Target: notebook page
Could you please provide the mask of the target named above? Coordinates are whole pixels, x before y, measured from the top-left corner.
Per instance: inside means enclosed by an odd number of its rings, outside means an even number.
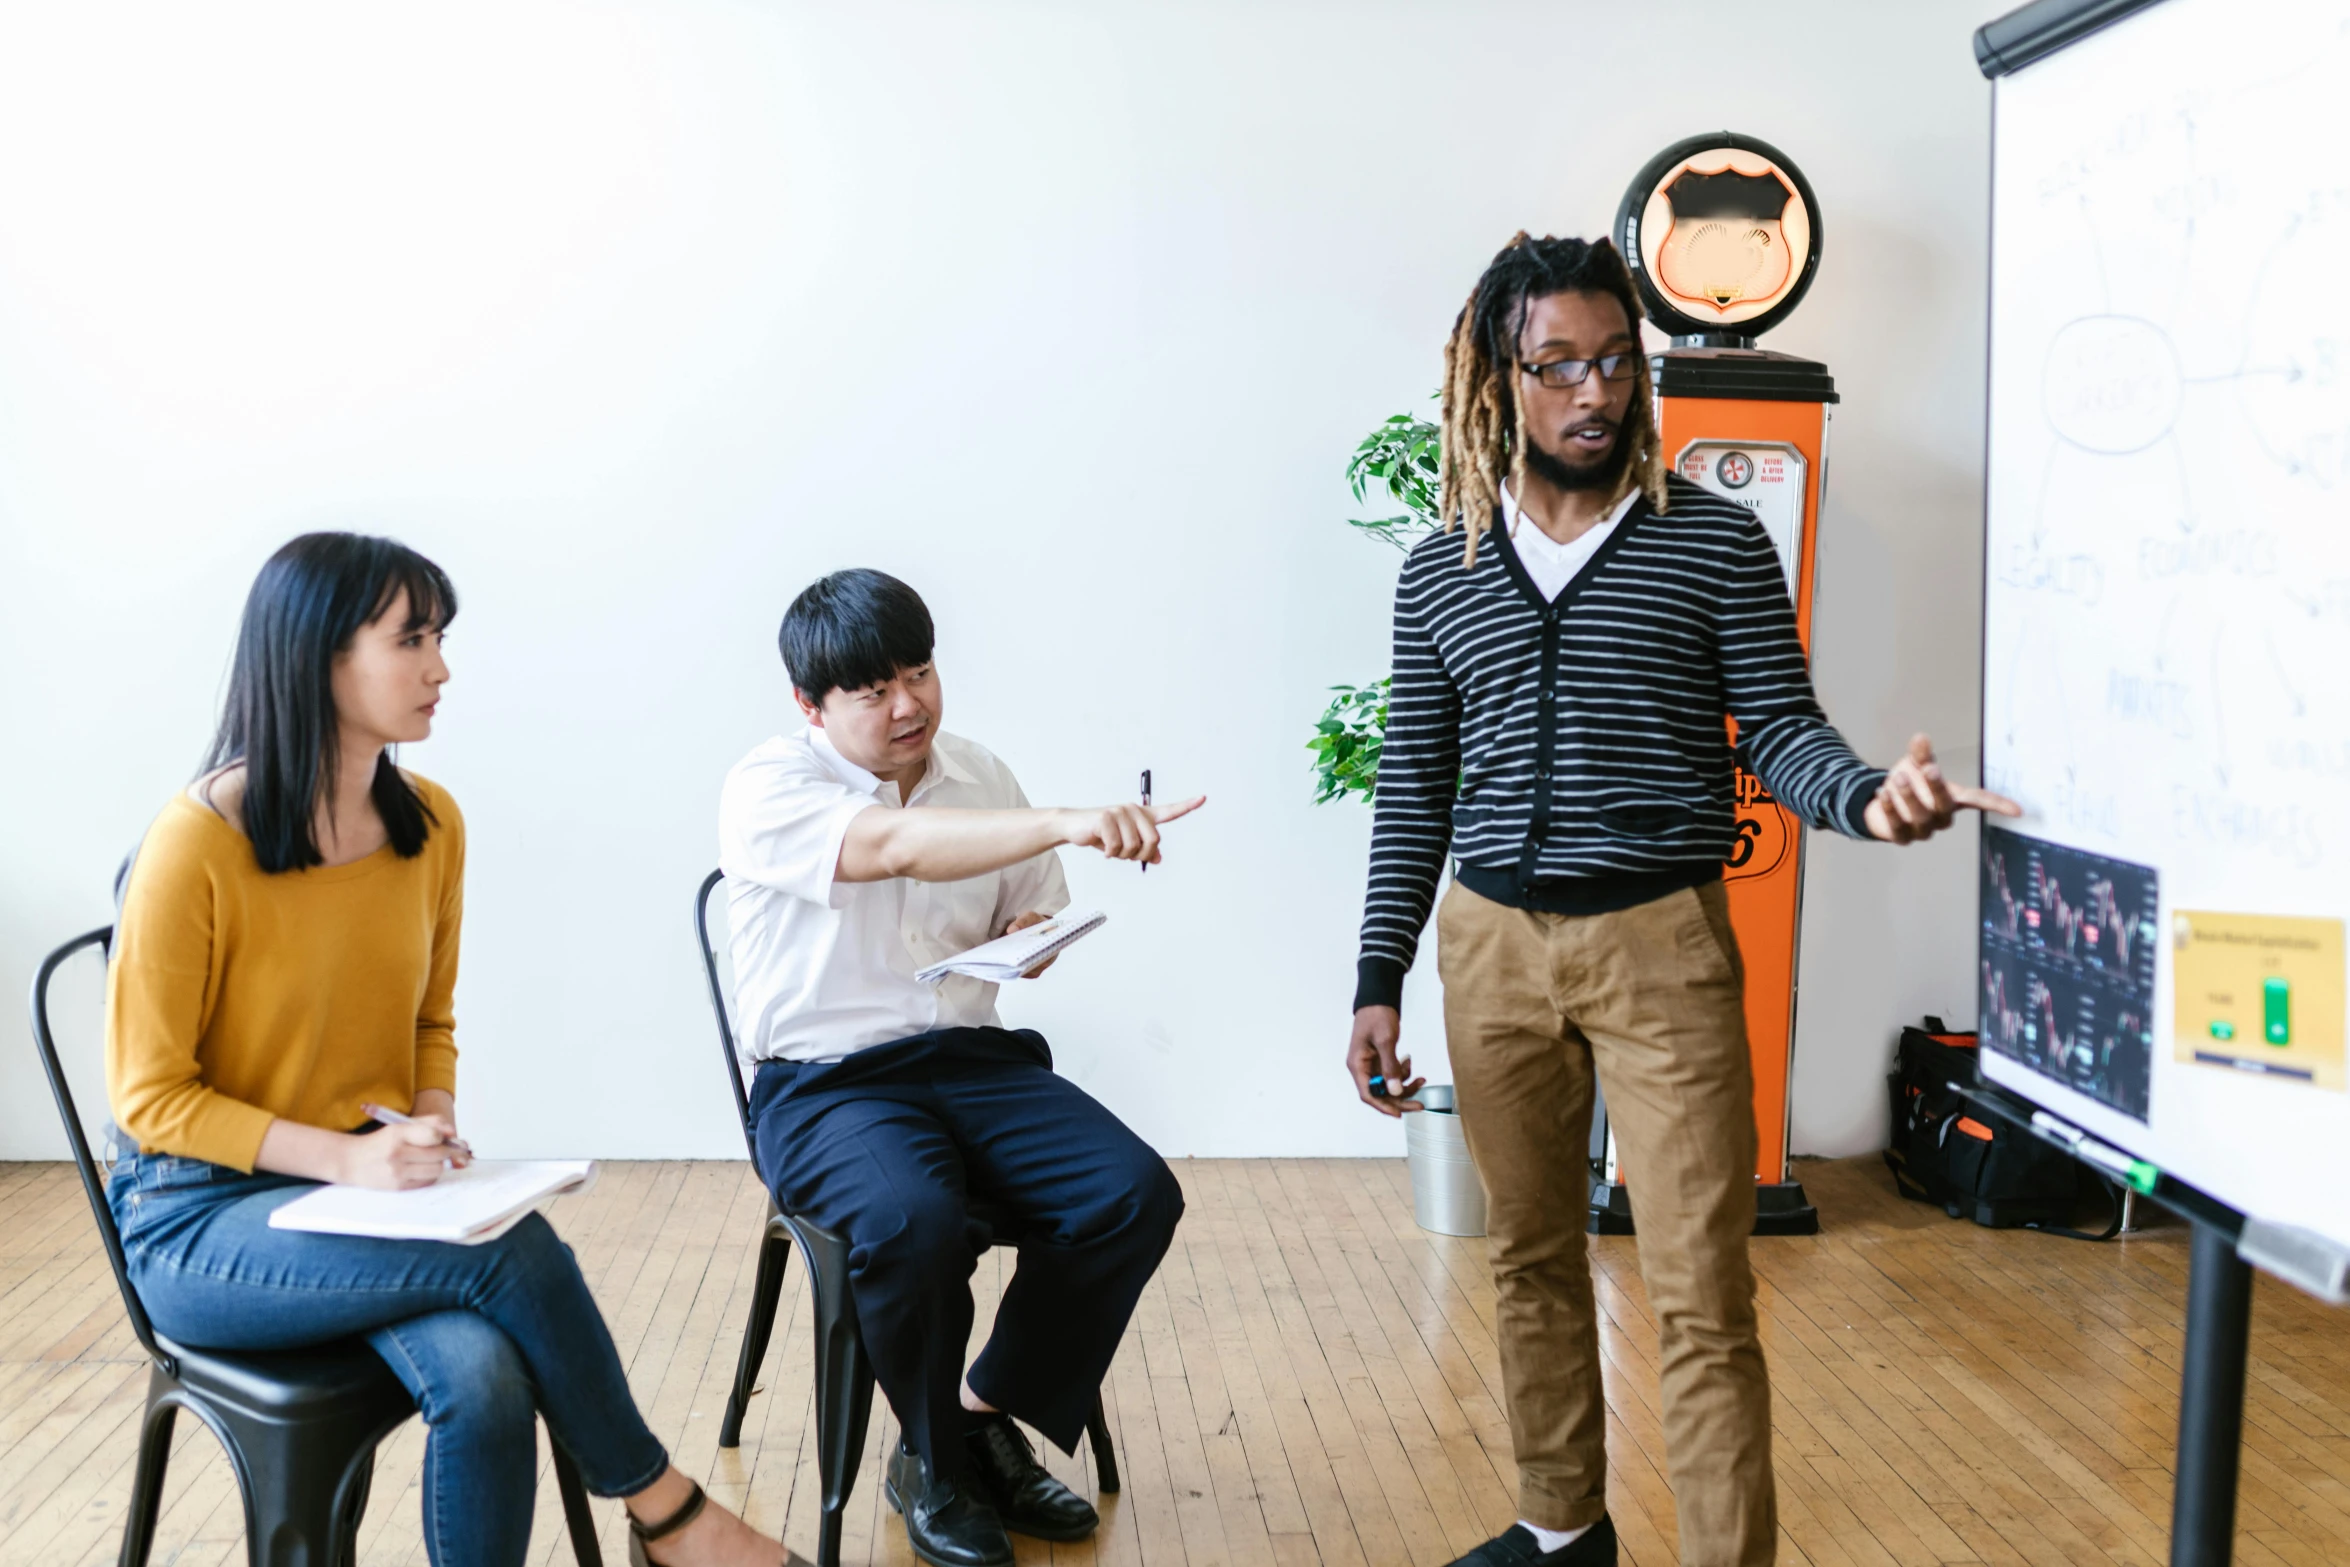
[[[405,1191],[386,1191],[343,1185],[323,1185],[273,1211],[269,1222],[273,1228],[388,1238],[426,1239],[459,1242],[490,1238],[541,1201],[563,1190],[584,1189],[594,1176],[594,1161],[477,1161],[463,1169],[448,1171],[434,1184]]]

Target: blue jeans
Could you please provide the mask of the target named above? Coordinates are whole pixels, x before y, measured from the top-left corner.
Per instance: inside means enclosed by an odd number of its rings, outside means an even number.
[[[587,1489],[605,1497],[633,1494],[661,1476],[669,1460],[634,1405],[615,1346],[569,1248],[536,1213],[493,1242],[475,1246],[321,1235],[269,1228],[269,1213],[314,1183],[163,1155],[136,1155],[116,1163],[108,1193],[138,1294],[159,1333],[193,1347],[232,1351],[291,1348],[342,1338],[363,1337],[415,1398],[429,1431],[423,1479],[424,1536],[433,1567],[507,1567],[525,1560],[536,1481],[535,1413],[576,1462]]]

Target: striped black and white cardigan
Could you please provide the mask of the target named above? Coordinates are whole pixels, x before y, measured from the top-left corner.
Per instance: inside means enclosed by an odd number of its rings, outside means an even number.
[[[1723,718],[1737,719],[1739,755],[1779,802],[1808,824],[1867,837],[1862,814],[1885,774],[1861,762],[1826,720],[1813,691],[1778,555],[1749,511],[1674,475],[1663,514],[1641,498],[1557,599],[1544,603],[1498,524],[1483,538],[1475,566],[1463,567],[1461,535],[1432,534],[1412,550],[1397,586],[1392,697],[1379,774],[1355,1005],[1396,1005],[1450,854],[1473,889],[1533,907],[1598,913],[1718,878],[1735,839],[1733,755]]]

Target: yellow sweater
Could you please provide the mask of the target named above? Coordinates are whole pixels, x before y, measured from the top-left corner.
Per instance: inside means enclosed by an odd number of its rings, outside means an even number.
[[[437,820],[419,856],[402,860],[389,845],[354,863],[271,875],[259,870],[247,837],[185,794],[174,798],[148,830],[128,887],[109,974],[106,1068],[109,1099],[116,1122],[144,1151],[192,1157],[249,1172],[274,1118],[347,1131],[364,1123],[363,1101],[407,1111],[421,1089],[455,1090],[453,993],[457,970],[465,848],[462,818],[447,791],[410,773],[420,798]]]

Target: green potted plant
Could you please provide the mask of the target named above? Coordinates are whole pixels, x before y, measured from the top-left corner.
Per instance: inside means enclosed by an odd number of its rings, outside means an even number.
[[[1441,526],[1438,509],[1440,433],[1436,424],[1401,413],[1382,422],[1357,447],[1345,471],[1356,502],[1367,504],[1376,485],[1404,512],[1374,520],[1350,519],[1350,526],[1405,553],[1423,537]],[[1357,795],[1366,802],[1373,799],[1387,719],[1391,676],[1363,685],[1337,685],[1307,747],[1314,757],[1317,804]]]

